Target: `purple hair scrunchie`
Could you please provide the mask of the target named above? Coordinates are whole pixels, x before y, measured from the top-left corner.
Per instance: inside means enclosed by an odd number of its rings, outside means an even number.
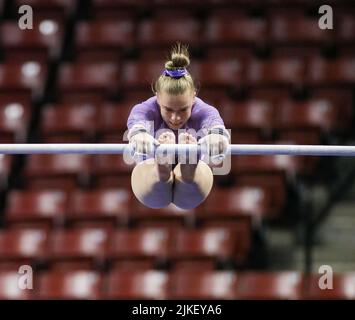
[[[184,76],[188,73],[186,68],[179,68],[181,69],[171,70],[165,69],[163,73],[166,77],[167,76],[177,79],[180,78]]]

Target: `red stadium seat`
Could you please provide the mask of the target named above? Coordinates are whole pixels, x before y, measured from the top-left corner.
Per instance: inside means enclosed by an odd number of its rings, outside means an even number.
[[[99,134],[104,137],[110,134],[116,134],[121,136],[121,140],[117,141],[117,143],[124,142],[124,133],[127,129],[127,120],[131,110],[134,106],[140,102],[137,100],[131,101],[124,101],[121,103],[114,104],[112,103],[105,103],[100,106],[100,110],[98,128]]]
[[[116,231],[110,244],[110,248],[108,254],[109,259],[116,265],[119,266],[121,261],[129,260],[133,260],[138,262],[143,261],[148,261],[152,263],[156,263],[167,258],[170,253],[172,244],[172,233],[166,228],[138,228],[134,229],[124,229]]]
[[[0,65],[0,73],[2,76],[0,79],[0,92],[12,93],[21,94],[26,94],[31,93],[33,99],[39,99],[43,95],[47,74],[47,69],[46,65],[36,61],[26,61],[22,62],[12,62]]]
[[[199,211],[199,218],[203,220],[210,219],[214,220],[230,218],[242,219],[247,216],[248,216],[256,223],[266,214],[270,204],[270,196],[265,188],[257,187],[244,187],[241,186],[237,187],[233,187],[226,189],[216,187],[206,200]]]
[[[130,190],[126,189],[96,189],[91,191],[82,191],[78,190],[73,192],[70,197],[66,218],[67,222],[72,225],[81,226],[83,225],[88,226],[92,224],[96,225],[100,223],[113,227],[119,224],[126,225],[131,209],[132,194]]]
[[[79,229],[59,230],[52,233],[49,242],[49,247],[46,253],[47,257],[52,268],[61,269],[75,268],[78,269],[93,269],[97,267],[101,267],[106,257],[106,253],[110,238],[110,234],[108,230],[103,228],[77,228]]]
[[[190,46],[195,46],[199,43],[201,35],[200,25],[199,22],[192,18],[174,17],[170,17],[154,20],[147,20],[143,21],[138,25],[137,36],[137,45],[142,48],[150,48],[163,47],[170,48],[172,40],[179,41],[183,43],[189,43]]]
[[[274,108],[272,104],[266,100],[248,100],[244,102],[234,102],[230,101],[222,101],[219,110],[221,115],[224,120],[226,127],[235,130],[236,137],[242,133],[257,133],[260,137],[264,134],[269,135],[272,127],[274,112]]]
[[[30,289],[22,289],[19,285],[20,276],[24,276],[18,273],[18,270],[0,270],[0,300],[27,300],[34,299],[34,290]]]
[[[243,61],[237,59],[233,59],[224,61],[212,61],[196,62],[191,65],[190,71],[196,81],[203,83],[203,87],[212,88],[223,88],[228,89],[233,88],[240,84],[244,79],[244,70]]]
[[[352,121],[353,117],[353,96],[351,88],[344,87],[338,88],[333,87],[333,88],[327,87],[329,88],[314,88],[311,92],[310,99],[323,100],[328,100],[337,107],[338,118],[337,122],[342,124],[341,126],[344,131],[349,130],[353,125]]]
[[[76,57],[78,61],[99,61],[106,62],[110,61],[115,62],[119,61],[122,50],[133,45],[135,26],[131,19],[126,20],[108,21],[101,21],[79,22],[76,27]]]
[[[231,173],[236,184],[241,185],[262,187],[267,189],[270,196],[270,207],[268,208],[267,215],[263,216],[266,218],[274,218],[278,216],[284,207],[286,200],[286,189],[287,183],[292,183],[297,173],[303,173],[307,172],[307,164],[304,159],[304,157],[295,157],[284,155],[252,155],[248,156],[244,156],[232,158],[232,169]]]
[[[117,64],[113,63],[83,63],[70,64],[68,63],[62,65],[59,71],[59,78],[58,82],[59,98],[62,100],[79,100],[87,102],[88,101],[93,102],[92,99],[107,98],[114,94],[118,87],[119,81],[119,69]]]
[[[197,261],[195,260],[213,261],[216,263],[223,261],[233,262],[238,252],[238,241],[240,241],[239,237],[233,228],[221,227],[207,227],[209,228],[195,229],[180,229],[176,231],[175,244],[171,253],[173,261]]]
[[[262,19],[252,19],[245,16],[237,17],[233,20],[227,19],[224,16],[215,16],[207,20],[207,26],[204,33],[204,43],[208,46],[226,46],[230,45],[239,46],[245,45],[250,46],[261,44],[265,42],[267,28],[266,21]]]
[[[197,299],[204,300],[206,299],[231,300],[235,299],[236,291],[239,279],[237,274],[235,272],[227,271],[202,271],[198,272],[184,271],[180,271],[171,274],[171,299]]]
[[[263,173],[282,172],[286,173],[291,176],[296,173],[302,171],[304,163],[302,158],[296,158],[291,156],[285,155],[262,155],[258,156],[252,155],[238,157],[233,159],[232,163],[233,169],[235,169],[238,174],[252,174]]]
[[[136,226],[159,227],[169,227],[173,228],[187,226],[193,224],[194,209],[188,210],[184,210],[177,207],[172,203],[166,207],[161,209],[152,209],[143,205],[137,200],[135,202],[136,206],[135,206],[131,216]]]
[[[311,45],[315,46],[329,43],[335,38],[335,31],[330,29],[326,30],[321,30],[318,24],[320,18],[316,17],[308,17],[304,15],[296,15],[290,16],[287,11],[281,13],[271,14],[269,17],[270,33],[268,38],[272,46],[289,45],[300,45],[304,46]]]
[[[34,265],[42,260],[47,249],[48,239],[48,233],[43,229],[5,229],[0,232],[0,267],[11,263],[18,266],[26,264],[30,265]]]
[[[99,109],[97,105],[88,103],[84,104],[67,103],[67,104],[48,105],[44,107],[42,117],[42,124],[40,130],[41,140],[46,143],[56,142],[61,143],[81,143],[90,142],[94,140],[94,136],[96,132],[97,121]]]
[[[0,101],[0,143],[23,143],[26,141],[28,130],[30,118],[30,103],[22,103],[19,98],[19,101]]]
[[[155,270],[135,271],[127,271],[113,270],[106,276],[107,289],[102,296],[106,299],[151,299],[149,300],[158,299],[168,299],[170,279],[168,272]]]
[[[66,299],[72,300],[76,299],[85,300],[93,300],[100,299],[103,288],[103,280],[101,274],[97,272],[84,270],[68,271],[55,270],[41,274],[38,283],[38,288],[36,291],[36,299]]]
[[[287,100],[281,101],[277,109],[275,126],[277,130],[292,130],[297,129],[301,131],[307,129],[317,129],[324,132],[333,131],[339,127],[338,118],[338,112],[340,111],[332,101],[324,99],[317,99],[298,102]]]
[[[63,217],[67,207],[67,195],[62,191],[55,190],[51,191],[12,191],[9,195],[8,205],[5,211],[5,220],[7,224],[14,226],[37,226],[44,227],[61,225],[63,221]]]
[[[239,273],[238,284],[236,298],[245,300],[249,299],[260,300],[296,300],[301,298],[302,286],[302,275],[298,272],[288,271],[280,272],[255,272],[248,271]]]
[[[355,57],[341,57],[336,59],[330,60],[323,59],[319,57],[312,57],[309,61],[308,68],[307,77],[306,81],[308,86],[313,87],[332,87],[343,88],[345,87],[350,88],[354,85],[355,81]]]
[[[152,82],[158,79],[158,78],[164,69],[164,64],[160,59],[159,61],[155,60],[156,61],[143,61],[133,62],[129,61],[122,66],[121,84],[124,90],[139,89],[144,89],[149,88]],[[142,69],[144,71],[142,74]]]
[[[56,188],[60,189],[64,188],[73,188],[77,186],[86,186],[89,182],[91,163],[91,159],[90,155],[78,154],[49,154],[47,155],[33,154],[28,157],[25,172],[26,185],[30,188]]]
[[[108,155],[96,155],[94,159],[93,168],[93,175],[95,176],[96,182],[98,187],[107,188],[113,188],[118,187],[131,188],[131,173],[135,164],[131,158],[124,155]],[[114,141],[117,143],[120,141]]]
[[[279,59],[263,60],[252,60],[248,67],[248,71],[246,75],[246,83],[248,87],[285,87],[289,87],[301,85],[304,81],[306,62],[300,58],[287,58],[283,59]]]
[[[355,276],[354,272],[349,272],[341,274],[333,274],[331,283],[328,279],[322,279],[322,274],[318,275],[310,275],[310,277],[304,279],[308,281],[305,286],[305,290],[302,298],[310,300],[310,299],[323,300],[355,300]],[[327,289],[323,288],[326,287]]]
[[[36,19],[32,30],[20,30],[17,22],[5,22],[0,26],[1,34],[1,39],[4,50],[4,56],[6,61],[11,61],[16,62],[33,60],[46,62],[48,58],[54,59],[58,58],[61,52],[62,41],[64,36],[64,24],[60,20],[44,19]]]

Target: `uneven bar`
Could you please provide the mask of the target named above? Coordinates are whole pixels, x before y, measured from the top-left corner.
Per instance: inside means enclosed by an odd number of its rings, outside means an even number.
[[[233,144],[228,147],[227,154],[236,155],[266,155],[323,156],[342,156],[355,157],[355,146],[316,145],[283,145],[261,144]],[[49,143],[45,144],[0,144],[0,154],[121,154],[132,151],[129,144],[119,144],[109,143],[105,144],[97,143],[92,144],[62,143]],[[186,153],[187,152],[202,152],[202,146],[198,145],[168,144],[164,144],[157,147],[156,150],[168,152]]]

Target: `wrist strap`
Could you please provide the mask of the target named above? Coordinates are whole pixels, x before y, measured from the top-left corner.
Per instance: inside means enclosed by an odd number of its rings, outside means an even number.
[[[130,139],[134,136],[140,133],[147,133],[148,131],[144,128],[138,128],[136,129],[135,129],[131,132],[129,134],[129,139]]]
[[[219,134],[224,136],[228,138],[229,139],[230,139],[230,135],[228,131],[226,129],[220,128],[213,128],[208,130],[208,134]]]

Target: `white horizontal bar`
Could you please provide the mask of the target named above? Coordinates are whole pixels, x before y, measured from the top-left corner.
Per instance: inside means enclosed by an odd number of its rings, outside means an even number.
[[[255,144],[233,144],[229,146],[227,153],[234,155],[294,155],[317,156],[355,156],[355,146],[311,145],[287,145]],[[88,144],[66,143],[49,143],[45,144],[0,144],[0,154],[122,154],[130,151],[129,144],[104,144],[100,143]],[[157,150],[161,150],[180,152],[184,153],[188,150],[191,152],[201,152],[201,147],[197,145],[169,144],[159,145]]]

